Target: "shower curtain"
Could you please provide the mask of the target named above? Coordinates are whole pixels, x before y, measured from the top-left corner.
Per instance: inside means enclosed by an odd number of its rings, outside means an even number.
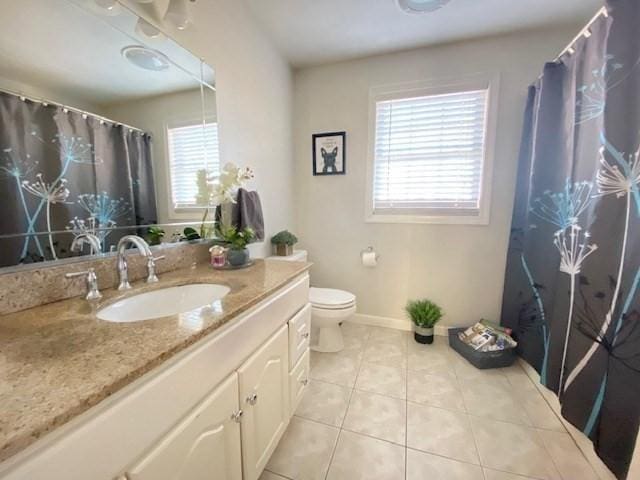
[[[560,61],[547,64],[540,79],[530,87],[522,145],[503,300],[502,323],[514,329],[521,356],[539,371],[543,385],[557,393],[562,406],[562,415],[592,440],[596,451],[618,478],[626,477],[636,440],[640,417],[640,83],[640,3],[636,0],[609,0],[606,5],[610,16],[601,16],[590,29],[591,35],[578,41]]]
[[[111,227],[154,223],[156,219],[156,207],[151,155],[151,137],[144,133],[55,105],[36,102],[0,91],[0,203],[2,210],[0,217],[0,266],[6,266],[62,258],[70,255],[69,248],[74,236],[84,232],[95,233],[100,239],[105,251],[122,236],[129,233],[136,233],[135,229],[110,231],[101,229]],[[1,237],[15,234],[26,234],[21,237]],[[45,232],[38,235],[31,235],[36,232]]]

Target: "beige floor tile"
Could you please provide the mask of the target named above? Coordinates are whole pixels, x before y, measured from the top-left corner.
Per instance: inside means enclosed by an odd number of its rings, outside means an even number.
[[[406,432],[406,402],[403,400],[355,390],[352,396],[344,423],[343,428],[391,442],[404,445]]]
[[[363,362],[355,384],[357,389],[403,399],[406,399],[406,370],[404,369]]]
[[[339,433],[339,429],[299,418],[293,416],[286,431],[277,448],[268,463],[266,469],[271,472],[296,480],[324,480],[336,442]]]
[[[259,480],[288,480],[287,478],[273,473],[266,470],[265,470],[259,478]]]
[[[366,325],[354,323],[348,321],[342,323],[341,328],[343,336],[356,336],[362,338],[366,341],[369,337],[371,332],[372,327]]]
[[[501,369],[486,369],[484,370],[478,369],[461,356],[456,352],[452,350],[452,360],[453,358],[455,372],[458,379],[465,380],[484,380],[491,381],[496,379],[507,380]]]
[[[456,377],[451,377],[427,374],[426,372],[418,372],[410,370],[407,373],[408,378],[407,383],[407,399],[413,402],[462,412],[466,412],[465,406],[461,390]]]
[[[310,371],[310,378],[318,380],[333,383],[353,388],[361,361],[360,355],[352,353],[325,353],[311,352]]]
[[[410,342],[408,352],[408,369],[413,371],[422,372],[435,375],[455,377],[454,363],[451,352],[447,346],[426,345],[421,345],[414,342]]]
[[[597,475],[569,434],[565,433],[545,430],[537,430],[544,444],[554,461],[556,466],[564,480],[572,480],[576,479],[585,480],[597,480]]]
[[[449,459],[409,449],[407,450],[407,480],[484,480],[482,469],[478,466]]]
[[[363,360],[369,363],[374,363],[394,367],[406,369],[407,363],[407,347],[405,339],[393,337],[389,339],[369,339],[365,348]]]
[[[516,362],[511,366],[500,370],[505,376],[513,387],[515,389],[522,393],[527,392],[537,391],[537,389],[533,382],[528,376],[522,367]]]
[[[340,434],[338,442],[331,465],[328,472],[327,480],[405,480],[405,448],[391,443],[343,430]]]
[[[532,425],[539,428],[561,432],[567,432],[560,419],[556,415],[537,389],[534,391],[523,391],[516,388],[514,392],[519,401],[525,410]]]
[[[491,380],[484,379],[480,380],[461,380],[459,381],[467,411],[470,415],[517,423],[525,425],[532,425],[521,403],[515,395],[512,388],[505,378],[495,378]]]
[[[402,339],[407,340],[410,334],[410,332],[395,329],[380,327],[376,327],[372,326],[370,329],[370,336],[369,338],[373,340],[378,339],[387,340],[393,338]]]
[[[502,471],[535,477],[541,479],[557,480],[561,477],[554,466],[552,458],[546,450],[535,429],[526,426],[475,417],[471,417],[471,422],[482,465],[491,468]]]
[[[341,426],[345,416],[351,394],[351,389],[340,385],[333,384],[312,380],[308,386],[303,398],[295,413],[296,415],[319,422],[339,427]]]
[[[408,403],[407,422],[407,447],[470,463],[479,464],[479,459],[468,415],[438,408]]]
[[[486,468],[482,470],[484,470],[485,480],[537,480],[532,477],[527,477],[510,473],[503,472]]]

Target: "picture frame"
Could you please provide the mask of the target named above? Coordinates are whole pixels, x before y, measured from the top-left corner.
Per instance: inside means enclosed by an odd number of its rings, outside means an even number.
[[[316,134],[312,134],[313,170],[313,176],[336,175],[342,175],[346,174],[346,132],[332,132]]]

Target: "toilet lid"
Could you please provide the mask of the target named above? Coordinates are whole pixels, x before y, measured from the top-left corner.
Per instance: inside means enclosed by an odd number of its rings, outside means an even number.
[[[319,288],[311,287],[309,293],[309,299],[312,305],[320,307],[333,308],[350,306],[355,303],[356,298],[354,294],[344,291],[335,289]]]

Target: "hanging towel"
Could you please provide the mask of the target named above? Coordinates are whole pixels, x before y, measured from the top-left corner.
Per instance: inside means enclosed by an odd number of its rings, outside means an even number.
[[[255,232],[256,239],[260,241],[264,240],[264,221],[260,198],[258,192],[254,191],[250,192],[241,188],[238,192],[236,205],[233,205],[238,214],[234,213],[233,218],[238,220],[238,225],[239,229],[250,228]]]
[[[250,192],[242,188],[237,191],[236,203],[232,206],[231,223],[240,230],[247,228],[251,228],[254,232],[256,236],[256,240],[260,241],[264,240],[264,225],[263,214],[259,195],[256,191]],[[216,209],[215,220],[220,222],[221,216],[221,210],[219,205]]]

